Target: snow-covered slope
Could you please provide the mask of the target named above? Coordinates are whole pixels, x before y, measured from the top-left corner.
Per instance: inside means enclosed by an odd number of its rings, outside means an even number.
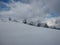
[[[30,26],[25,24],[13,22],[1,22],[0,20],[0,45],[60,45],[60,31],[58,30],[50,29],[39,27]]]

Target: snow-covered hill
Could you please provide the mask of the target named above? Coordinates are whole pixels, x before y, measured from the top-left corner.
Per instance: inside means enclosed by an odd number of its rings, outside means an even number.
[[[60,45],[60,31],[55,29],[50,29],[39,27],[30,26],[22,23],[10,22],[1,22],[0,20],[0,45]]]
[[[60,15],[59,17],[60,13],[60,9],[59,11],[60,7],[59,9],[60,6],[57,4],[60,4],[60,1],[58,0],[49,0],[51,1],[45,0],[17,0],[19,1],[15,0],[9,0],[11,1],[7,0],[1,0],[0,3],[0,45],[60,45],[60,30],[58,30],[57,29],[58,27],[60,29]],[[55,29],[51,29],[51,28],[55,28]]]
[[[21,23],[21,22],[27,25],[35,26],[38,27],[42,27],[54,29],[60,30],[60,26],[56,25],[51,25],[54,23],[48,22],[48,24],[46,20],[44,23],[44,19],[42,22],[39,18],[32,18],[24,19],[20,19],[12,17],[7,17],[9,16],[5,17],[3,15],[0,19],[0,21],[5,22],[12,22]],[[49,26],[50,25],[52,26]]]

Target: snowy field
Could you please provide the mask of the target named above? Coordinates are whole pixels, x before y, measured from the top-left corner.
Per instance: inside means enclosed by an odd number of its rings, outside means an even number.
[[[51,29],[50,29],[39,27],[30,26],[22,23],[10,22],[1,22],[0,20],[0,45],[60,45],[60,31],[59,30]]]
[[[0,45],[60,45],[60,0],[0,0]],[[23,24],[24,23],[26,24]]]

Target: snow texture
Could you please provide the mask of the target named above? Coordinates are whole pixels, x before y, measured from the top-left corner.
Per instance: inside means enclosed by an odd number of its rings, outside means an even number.
[[[1,22],[0,20],[0,45],[60,45],[60,31],[59,30],[51,29],[50,29],[39,27],[30,26],[22,23],[10,22]]]

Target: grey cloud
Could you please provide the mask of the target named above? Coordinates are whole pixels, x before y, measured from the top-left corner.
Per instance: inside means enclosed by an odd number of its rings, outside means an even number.
[[[46,0],[44,1],[46,5],[51,9],[49,10],[55,11],[55,12],[60,14],[60,0]]]
[[[36,16],[40,17],[38,16],[43,17],[45,17],[48,11],[47,7],[45,6],[43,1],[41,0],[31,0],[31,4],[26,4],[18,2],[16,2],[12,1],[14,2],[9,4],[9,5],[11,8],[11,10],[7,12],[6,10],[6,12],[2,12],[2,14],[7,15],[5,14],[12,15],[19,15],[21,17],[22,16],[23,17],[27,17],[32,16],[30,17],[35,16],[36,18]],[[10,13],[9,14],[9,12],[10,12]]]
[[[25,18],[23,19],[28,18],[33,18],[34,19],[39,17],[39,19],[40,19],[46,20],[44,19],[51,15],[50,13],[53,12],[55,12],[59,14],[60,12],[60,8],[59,3],[60,5],[60,0],[29,0],[30,3],[28,4],[29,3],[25,4],[27,3],[17,2],[11,1],[13,2],[5,5],[7,5],[12,9],[10,11],[6,11],[0,12],[0,14],[6,16],[6,15],[19,17],[20,18]],[[58,20],[57,22],[59,22],[58,24],[60,24],[60,23]],[[26,1],[28,0],[25,0]],[[58,18],[58,17],[57,16],[57,18]],[[56,18],[56,20],[57,20],[57,19]],[[43,20],[41,20],[41,21],[42,21]],[[54,23],[55,23],[55,22],[54,21]],[[24,1],[24,0],[23,0],[23,1]]]

